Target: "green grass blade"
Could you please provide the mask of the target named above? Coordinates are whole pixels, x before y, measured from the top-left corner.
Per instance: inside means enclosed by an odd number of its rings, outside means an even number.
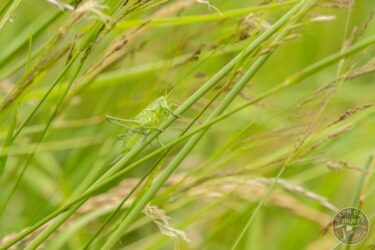
[[[141,199],[129,213],[127,217],[122,222],[116,231],[112,233],[102,248],[105,249],[111,249],[126,231],[139,213],[153,197],[177,168],[203,136],[207,130],[207,129],[201,132],[190,139],[173,160],[166,168],[163,172],[160,177],[146,194]],[[224,112],[250,80],[266,61],[267,61],[271,54],[269,53],[258,58],[246,72],[244,76],[241,79],[224,99],[215,111],[209,116],[208,121],[212,120]],[[280,26],[286,22],[303,7],[306,1],[301,1],[301,3],[297,5],[280,19],[277,24]],[[282,33],[281,38],[284,38],[286,34]],[[279,42],[279,38],[275,41]]]
[[[138,20],[134,20],[136,19],[121,21],[116,27],[116,31],[120,32],[127,29],[137,27],[145,23],[147,27],[172,27],[176,26],[215,21],[217,21],[229,18],[242,17],[250,14],[251,13],[255,13],[263,11],[278,9],[284,7],[288,7],[298,2],[297,0],[288,1],[252,7],[244,8],[236,10],[223,11],[224,17],[217,13],[201,15],[191,16],[170,17],[164,18],[160,18],[152,20],[148,23],[146,19]]]
[[[16,9],[21,2],[23,0],[14,0],[10,5],[10,3],[4,8],[6,8],[6,12],[4,9],[4,13],[5,12],[3,16],[0,20],[0,30],[2,29],[9,20]]]
[[[17,108],[15,112],[13,112],[13,113],[8,130],[4,143],[2,150],[2,152],[0,158],[0,182],[1,182],[5,168],[8,157],[9,146],[12,144],[12,139],[14,131],[16,126],[17,114]]]
[[[306,69],[299,72],[308,72],[308,74],[304,73],[305,74],[298,73],[295,75],[302,75],[305,77],[299,77],[298,80],[304,79],[308,76],[318,72],[320,70],[327,66],[335,63],[339,60],[343,58],[347,57],[375,43],[375,35],[369,38],[356,44],[347,50],[343,52],[336,53],[335,55],[329,57],[329,60],[326,58],[318,62],[311,67],[307,71]],[[291,85],[281,84],[264,93],[253,100],[237,108],[232,111],[225,114],[212,121],[211,123],[205,124],[204,128],[208,127],[217,122],[224,119],[245,108],[267,97],[280,91],[285,89]],[[65,206],[48,216],[43,220],[26,230],[17,237],[13,242],[13,243],[27,235],[34,230],[44,223],[67,209],[77,202],[77,199],[75,201]],[[104,186],[104,185],[111,182],[117,178],[121,178],[126,171],[126,170],[110,177],[113,179],[108,179],[100,184]],[[288,82],[298,83],[297,79],[291,81],[288,78]],[[12,243],[9,243],[3,246],[10,246]],[[92,188],[91,195],[95,193]],[[158,153],[162,152],[164,150],[160,150]],[[86,194],[86,198],[87,197],[91,196]],[[323,68],[322,65],[326,65]],[[96,186],[100,188],[100,185]],[[81,199],[85,197],[81,196]],[[190,136],[186,136],[186,138]]]

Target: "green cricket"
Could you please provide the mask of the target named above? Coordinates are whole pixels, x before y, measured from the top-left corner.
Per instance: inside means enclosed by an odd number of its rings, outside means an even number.
[[[163,96],[158,98],[150,104],[143,110],[133,119],[125,119],[112,116],[106,116],[107,120],[117,125],[124,127],[129,130],[127,132],[119,135],[118,138],[124,141],[122,153],[127,153],[138,143],[145,140],[150,132],[153,130],[157,130],[161,132],[157,127],[170,115],[178,117],[180,115],[175,114],[172,110],[165,97]],[[162,145],[159,139],[157,138],[160,145]]]

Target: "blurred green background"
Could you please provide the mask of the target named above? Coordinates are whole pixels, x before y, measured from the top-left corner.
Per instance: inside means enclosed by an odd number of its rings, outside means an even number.
[[[375,109],[369,105],[375,101],[374,48],[371,47],[340,63],[329,67],[298,84],[230,117],[212,128],[178,169],[168,186],[172,187],[169,193],[161,192],[154,202],[166,211],[173,225],[186,232],[191,241],[172,240],[162,235],[155,225],[142,215],[118,245],[118,249],[171,249],[178,246],[183,249],[229,249],[251,215],[254,208],[287,158],[300,142],[306,140],[299,153],[289,162],[282,177],[288,184],[277,184],[241,242],[241,249],[334,249],[340,243],[333,236],[329,223],[336,212],[324,205],[326,201],[338,209],[354,205],[353,200],[358,191],[365,164],[374,153],[375,139]],[[269,2],[234,0],[212,0],[211,4],[215,6],[223,13],[224,17],[206,5],[192,1],[183,8],[170,6],[179,1],[168,1],[122,17],[113,15],[112,20],[119,20],[115,28],[106,28],[93,47],[61,109],[40,143],[39,138],[74,71],[68,71],[46,101],[23,129],[8,151],[3,149],[2,159],[6,156],[6,163],[1,185],[0,200],[4,203],[29,155],[34,155],[19,185],[0,218],[0,239],[35,223],[68,200],[90,171],[103,165],[105,169],[120,154],[122,142],[116,136],[125,130],[104,120],[109,115],[131,119],[158,96],[166,96],[169,102],[179,105],[251,41],[255,30],[264,31],[298,1],[279,1]],[[27,62],[28,54],[36,53],[36,58],[29,63],[30,70],[42,62],[43,58],[53,59],[12,105],[1,111],[0,136],[3,146],[14,116],[18,127],[30,114],[61,70],[66,66],[72,43],[79,46],[100,19],[95,13],[70,25],[72,12],[61,10],[46,1],[35,0],[21,2],[0,32],[0,99],[4,105],[12,90],[27,80],[27,73],[20,63]],[[345,41],[358,42],[375,34],[375,23],[371,18],[375,5],[374,0],[356,0],[351,13],[344,0],[344,8],[329,7],[333,1],[321,1],[319,5],[309,12],[302,23],[272,56],[256,75],[231,107],[237,106],[282,83],[287,77],[321,59],[341,50]],[[102,192],[104,202],[78,215],[46,243],[52,249],[80,249],[105,219],[104,207],[116,205],[122,196],[113,194],[114,183]],[[160,138],[163,143],[172,140],[208,102],[215,92],[210,92],[198,102]],[[102,70],[93,78],[85,81],[107,50],[121,35],[127,39],[126,45],[120,48],[123,54],[119,60]],[[362,194],[366,195],[362,207],[373,225],[375,203],[373,178],[369,174]],[[372,225],[369,236],[351,249],[370,249],[375,245]],[[173,179],[189,175],[188,183],[203,180],[189,189],[173,185]],[[122,183],[142,176],[151,163],[146,163],[128,174]],[[337,79],[338,71],[340,76],[354,76],[349,81],[339,81],[338,85],[326,85]],[[182,145],[173,149],[165,163],[169,162]],[[141,23],[156,16],[156,21],[142,27]],[[58,39],[48,50],[43,48],[53,38]],[[209,113],[219,104],[220,98],[209,107]],[[155,143],[145,150],[149,152],[159,146]],[[0,9],[4,8],[8,1],[1,1]],[[373,171],[373,162],[369,171]]]

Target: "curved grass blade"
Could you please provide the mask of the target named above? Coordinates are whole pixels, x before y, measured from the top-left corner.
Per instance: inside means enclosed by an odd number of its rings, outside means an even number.
[[[111,249],[126,231],[134,220],[135,220],[139,213],[153,197],[186,157],[200,140],[207,131],[209,129],[205,129],[190,139],[181,150],[169,165],[168,165],[159,178],[152,187],[140,200],[128,214],[114,233],[112,233],[101,249]],[[207,120],[209,122],[224,112],[246,85],[249,81],[268,59],[272,53],[267,53],[267,54],[260,56],[245,73],[244,75],[214,111]],[[285,23],[310,1],[302,1],[281,18],[277,23]],[[275,40],[277,43],[288,34],[286,32],[282,32]]]
[[[283,2],[275,3],[264,5],[252,7],[244,8],[236,10],[223,11],[224,17],[218,13],[201,15],[191,16],[170,17],[164,18],[158,18],[147,22],[147,27],[172,27],[181,25],[185,25],[199,23],[222,20],[227,18],[242,17],[248,15],[251,13],[255,13],[263,11],[270,10],[278,9],[284,7],[288,7],[298,2],[297,0],[290,0]],[[120,32],[127,29],[137,27],[146,22],[143,18],[142,20],[126,20],[119,23],[116,27],[116,31]]]
[[[13,0],[15,1],[10,1],[5,8],[6,8],[6,12],[4,9],[4,14],[2,18],[0,20],[0,30],[2,29],[9,20],[16,9],[21,2],[23,0]],[[11,4],[9,3],[12,2]]]
[[[208,122],[182,137],[177,139],[143,158],[130,165],[126,168],[97,183],[88,190],[85,193],[71,201],[59,209],[58,209],[21,233],[11,241],[3,245],[1,249],[5,249],[11,246],[50,220],[55,217],[68,210],[72,210],[80,208],[74,205],[96,193],[99,189],[106,186],[107,184],[122,178],[128,171],[156,155],[162,152],[166,149],[173,146],[189,137],[238,112],[253,104],[258,102],[273,94],[275,94],[291,86],[296,84],[315,73],[319,72],[319,70],[324,69],[323,63],[326,67],[335,63],[341,59],[352,55],[366,48],[375,43],[375,35],[354,45],[345,51],[337,53],[325,58],[318,62],[294,74],[299,76],[298,78],[294,77],[287,80],[288,84],[283,83],[269,90],[243,105]]]
[[[12,144],[12,139],[14,131],[16,126],[17,114],[18,113],[17,110],[18,109],[17,107],[14,113],[13,111],[13,115],[9,125],[8,131],[6,136],[0,157],[0,184],[2,179],[8,157],[9,146]],[[1,211],[0,209],[0,213],[1,215]]]

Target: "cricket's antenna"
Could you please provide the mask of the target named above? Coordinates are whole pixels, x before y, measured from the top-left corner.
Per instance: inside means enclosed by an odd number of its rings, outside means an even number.
[[[167,97],[168,97],[169,93],[168,92],[168,82],[166,82],[164,92],[164,96]]]
[[[166,83],[165,93],[165,97],[168,97],[176,88],[177,84],[172,85],[169,89],[168,83],[167,85]]]

